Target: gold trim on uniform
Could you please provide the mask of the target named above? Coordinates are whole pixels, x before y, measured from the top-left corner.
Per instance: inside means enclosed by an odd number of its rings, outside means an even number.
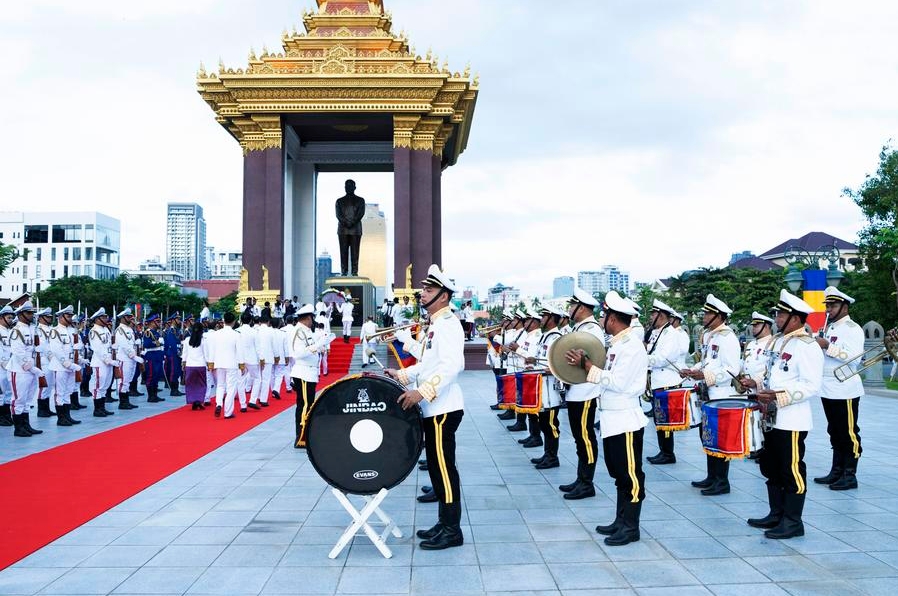
[[[799,431],[791,431],[792,439],[792,448],[791,469],[798,489],[796,494],[802,494],[806,492],[806,488],[805,483],[800,473],[799,466],[800,457],[798,443],[799,435]]]
[[[591,403],[595,402],[592,400],[588,400],[584,402],[584,406],[581,418],[581,436],[587,452],[587,463],[591,464],[595,463],[595,455],[593,452],[591,443],[589,440],[587,425],[589,408]]]
[[[847,415],[848,433],[853,445],[853,455],[856,460],[860,457],[860,445],[854,430],[855,423],[853,410],[852,407],[852,400],[845,400],[847,411]]]
[[[436,415],[433,417],[435,432],[435,447],[437,456],[438,464],[445,490],[445,500],[446,504],[450,504],[454,502],[454,498],[443,451],[443,425],[448,417],[448,413],[444,413],[441,420],[438,424]]]
[[[635,472],[635,453],[633,443],[633,432],[625,432],[625,440],[627,456],[627,470],[632,483],[632,487],[631,494],[632,496],[631,503],[639,503],[639,496],[640,484]]]

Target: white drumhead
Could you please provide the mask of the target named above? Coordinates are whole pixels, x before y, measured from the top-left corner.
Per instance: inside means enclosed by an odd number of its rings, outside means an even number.
[[[355,423],[350,430],[350,443],[356,450],[362,453],[370,453],[378,449],[383,441],[383,432],[379,424],[373,420],[367,419],[363,419]]]

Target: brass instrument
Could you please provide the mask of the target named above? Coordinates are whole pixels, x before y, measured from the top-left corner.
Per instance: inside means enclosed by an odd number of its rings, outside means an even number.
[[[406,324],[392,327],[385,328],[378,330],[374,333],[366,337],[367,342],[373,339],[387,336],[393,334],[398,331],[404,329],[410,328],[420,324],[416,322]]]
[[[594,365],[604,369],[606,357],[606,350],[603,342],[592,334],[584,332],[573,332],[564,335],[549,346],[548,357],[548,364],[553,376],[565,383],[572,384],[578,384],[586,382],[588,372],[577,365],[571,365],[564,356],[568,350],[575,349],[583,350]]]
[[[843,382],[865,371],[875,365],[878,364],[887,357],[891,357],[893,360],[898,361],[898,342],[887,335],[883,342],[857,355],[834,369],[833,373],[835,377],[839,382]],[[856,371],[851,372],[851,365],[858,360],[864,361],[863,365],[859,367]]]
[[[478,327],[476,330],[479,336],[485,336],[488,334],[501,329],[502,324],[500,323],[494,325]]]

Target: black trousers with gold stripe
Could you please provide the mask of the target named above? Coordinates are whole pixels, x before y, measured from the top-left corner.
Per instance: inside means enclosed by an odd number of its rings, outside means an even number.
[[[305,421],[315,397],[317,383],[310,382],[297,378],[293,378],[292,381],[296,397],[295,424],[296,435],[294,447],[305,447],[305,434],[304,429]]]
[[[862,450],[859,428],[857,422],[858,418],[860,397],[847,400],[821,398],[822,403],[827,422],[827,430],[833,450],[846,455],[851,454],[856,460],[861,456]]]
[[[544,452],[553,456],[557,456],[560,434],[560,426],[558,420],[558,413],[559,407],[553,407],[540,412],[538,416],[540,429],[544,437]]]
[[[768,486],[781,487],[785,489],[787,493],[802,494],[806,492],[806,466],[804,460],[807,431],[792,431],[776,429],[764,432],[764,447],[761,451],[759,459],[761,473],[767,480]]]
[[[447,504],[460,503],[460,480],[456,465],[455,451],[456,447],[456,440],[455,435],[463,416],[463,409],[430,417],[424,419],[424,437],[426,458],[431,482],[434,492],[441,502]]]
[[[643,501],[645,496],[645,475],[642,468],[642,463],[644,428],[637,431],[631,431],[608,437],[603,439],[603,452],[607,470],[609,474],[614,480],[618,493],[626,495],[629,502],[635,503]]]
[[[596,412],[596,398],[582,402],[568,401],[567,406],[570,428],[575,442],[578,459],[578,473],[582,475],[583,471],[594,472],[594,467],[597,457],[597,443],[594,425]],[[592,477],[579,479],[592,481]]]

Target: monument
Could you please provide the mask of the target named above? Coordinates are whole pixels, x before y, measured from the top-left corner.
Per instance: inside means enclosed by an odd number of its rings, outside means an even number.
[[[345,185],[346,195],[336,200],[335,208],[338,225],[337,232],[340,250],[341,276],[358,276],[359,251],[363,232],[362,223],[365,213],[365,200],[355,194],[356,186],[354,180],[346,180]]]
[[[429,52],[423,58],[415,52],[404,32],[393,32],[392,15],[384,10],[383,0],[317,0],[317,11],[302,14],[304,32],[283,32],[281,52],[250,52],[247,67],[234,68],[219,64],[218,72],[208,72],[201,66],[197,74],[198,91],[213,111],[217,121],[240,145],[244,154],[243,215],[243,264],[250,274],[250,285],[258,287],[261,281],[257,276],[263,263],[270,269],[270,285],[308,301],[315,297],[315,225],[317,208],[316,181],[318,172],[392,171],[394,175],[394,286],[404,287],[404,273],[410,264],[419,279],[431,263],[441,264],[441,170],[455,164],[467,145],[478,92],[477,77],[471,77],[469,68],[456,73]]]

